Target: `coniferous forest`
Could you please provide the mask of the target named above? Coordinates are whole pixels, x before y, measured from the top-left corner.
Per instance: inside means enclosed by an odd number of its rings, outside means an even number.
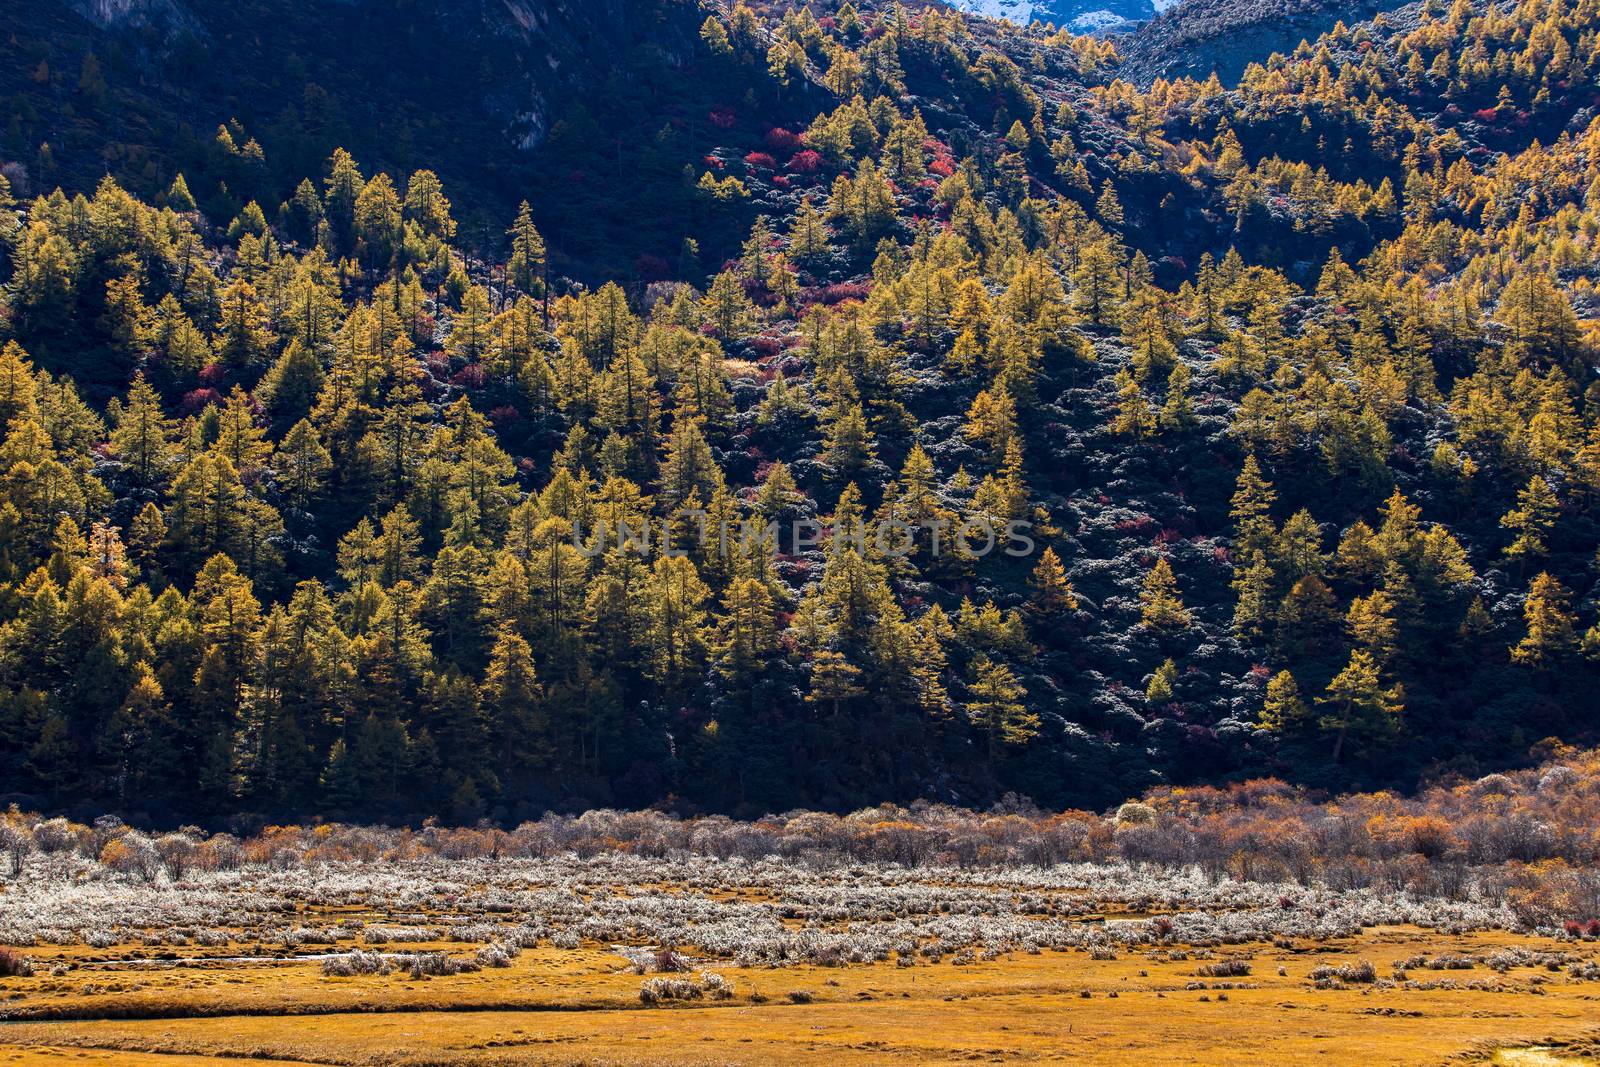
[[[1594,743],[1600,715],[1600,0],[1421,1],[1257,58],[1238,79],[1123,79],[1118,41],[967,18],[943,7],[825,1],[797,7],[638,2],[661,46],[619,51],[610,101],[563,88],[519,170],[478,144],[488,119],[464,116],[460,139],[399,103],[377,129],[309,90],[278,115],[241,116],[151,88],[141,64],[193,64],[198,32],[19,36],[0,89],[0,703],[0,801],[136,819],[516,820],[607,805],[749,815],[916,799],[985,807],[1012,793],[1048,808],[1105,807],[1154,787],[1274,776],[1319,790],[1398,788],[1532,765],[1558,741]],[[1029,551],[988,550],[982,530],[1026,530]],[[649,529],[648,551],[615,533]]]

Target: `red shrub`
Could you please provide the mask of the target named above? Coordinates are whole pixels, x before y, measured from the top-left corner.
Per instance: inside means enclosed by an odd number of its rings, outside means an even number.
[[[1478,110],[1473,113],[1474,118],[1481,122],[1487,123],[1491,123],[1495,122],[1498,116],[1498,109],[1491,107]]]
[[[506,405],[494,407],[489,413],[489,418],[492,424],[501,429],[520,420],[521,414],[514,406]]]
[[[810,290],[806,294],[810,302],[817,302],[832,305],[851,300],[864,300],[870,292],[870,284],[866,282],[841,282]]]
[[[933,160],[928,166],[928,171],[941,177],[948,177],[954,173],[954,165],[952,161],[946,158],[940,157]]]
[[[775,152],[789,152],[799,148],[803,143],[803,137],[789,130],[779,127],[775,127],[766,134],[765,141],[768,147]]]
[[[813,150],[808,149],[798,152],[788,160],[787,168],[790,172],[807,174],[816,172],[821,164],[821,155]]]
[[[721,129],[730,129],[736,124],[735,112],[728,106],[720,106],[711,110],[708,115],[709,121],[715,126]]]
[[[1136,518],[1119,520],[1114,527],[1118,532],[1125,535],[1135,535],[1148,536],[1156,525],[1155,520],[1147,514]]]
[[[753,151],[744,156],[744,163],[747,169],[752,170],[772,171],[776,169],[776,161],[772,155],[764,152]]]
[[[486,373],[480,363],[472,363],[464,367],[453,375],[451,379],[452,384],[465,389],[477,389],[483,386],[487,377]]]
[[[198,413],[209,405],[220,403],[222,398],[218,390],[207,388],[199,388],[188,393],[180,400],[180,413],[185,415]]]
[[[226,370],[218,363],[213,362],[207,364],[200,369],[197,376],[200,383],[205,386],[212,387],[218,386],[225,381],[227,374]]]

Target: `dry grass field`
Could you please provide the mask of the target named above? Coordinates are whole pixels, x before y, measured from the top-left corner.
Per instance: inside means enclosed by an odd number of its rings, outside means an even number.
[[[1070,1062],[1105,1064],[1576,1064],[1600,1025],[1600,943],[1555,932],[1517,932],[1498,909],[1366,890],[1337,892],[1085,863],[1000,871],[711,859],[648,860],[616,854],[543,860],[318,864],[192,873],[179,880],[100,878],[59,858],[0,890],[0,937],[15,975],[0,980],[0,1065],[186,1067],[242,1058],[280,1064],[527,1064]]]

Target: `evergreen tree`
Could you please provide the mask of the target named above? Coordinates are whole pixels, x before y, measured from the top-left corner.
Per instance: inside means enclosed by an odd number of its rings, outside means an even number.
[[[1348,663],[1331,681],[1324,696],[1318,702],[1331,710],[1319,720],[1323,729],[1334,733],[1335,739],[1331,757],[1333,763],[1339,763],[1348,739],[1354,738],[1365,744],[1387,740],[1399,732],[1403,693],[1399,686],[1385,688],[1381,681],[1377,663],[1366,650],[1352,650]]]
[[[990,760],[994,760],[1001,745],[1018,746],[1025,744],[1039,733],[1039,717],[1027,709],[1025,702],[1026,692],[1009,667],[980,655],[973,662],[974,677],[969,686],[970,698],[967,707],[968,719],[985,737]]]
[[[1165,558],[1159,558],[1146,574],[1140,596],[1142,626],[1159,631],[1184,629],[1193,624],[1192,616],[1185,606],[1172,568]]]
[[[1311,714],[1301,697],[1298,685],[1290,671],[1280,671],[1269,680],[1259,721],[1263,729],[1276,734],[1292,734],[1301,730],[1310,720]]]
[[[1536,667],[1546,667],[1555,663],[1572,650],[1575,644],[1575,620],[1568,607],[1569,594],[1557,579],[1546,573],[1541,573],[1533,579],[1523,609],[1528,634],[1510,651],[1513,662]]]

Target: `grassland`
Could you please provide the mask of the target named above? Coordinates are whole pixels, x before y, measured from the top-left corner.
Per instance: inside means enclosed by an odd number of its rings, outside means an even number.
[[[651,860],[608,854],[582,859],[346,862],[187,873],[182,879],[111,878],[58,857],[7,883],[0,895],[0,938],[32,973],[0,979],[0,1065],[183,1067],[241,1058],[281,1064],[525,1064],[1067,1062],[1118,1064],[1432,1064],[1493,1061],[1534,1067],[1579,1062],[1600,1021],[1600,942],[1557,932],[1514,931],[1506,913],[1481,903],[1430,901],[1365,889],[1340,892],[1081,863],[1001,871],[688,858]],[[646,1004],[641,986],[669,982],[665,997]]]

